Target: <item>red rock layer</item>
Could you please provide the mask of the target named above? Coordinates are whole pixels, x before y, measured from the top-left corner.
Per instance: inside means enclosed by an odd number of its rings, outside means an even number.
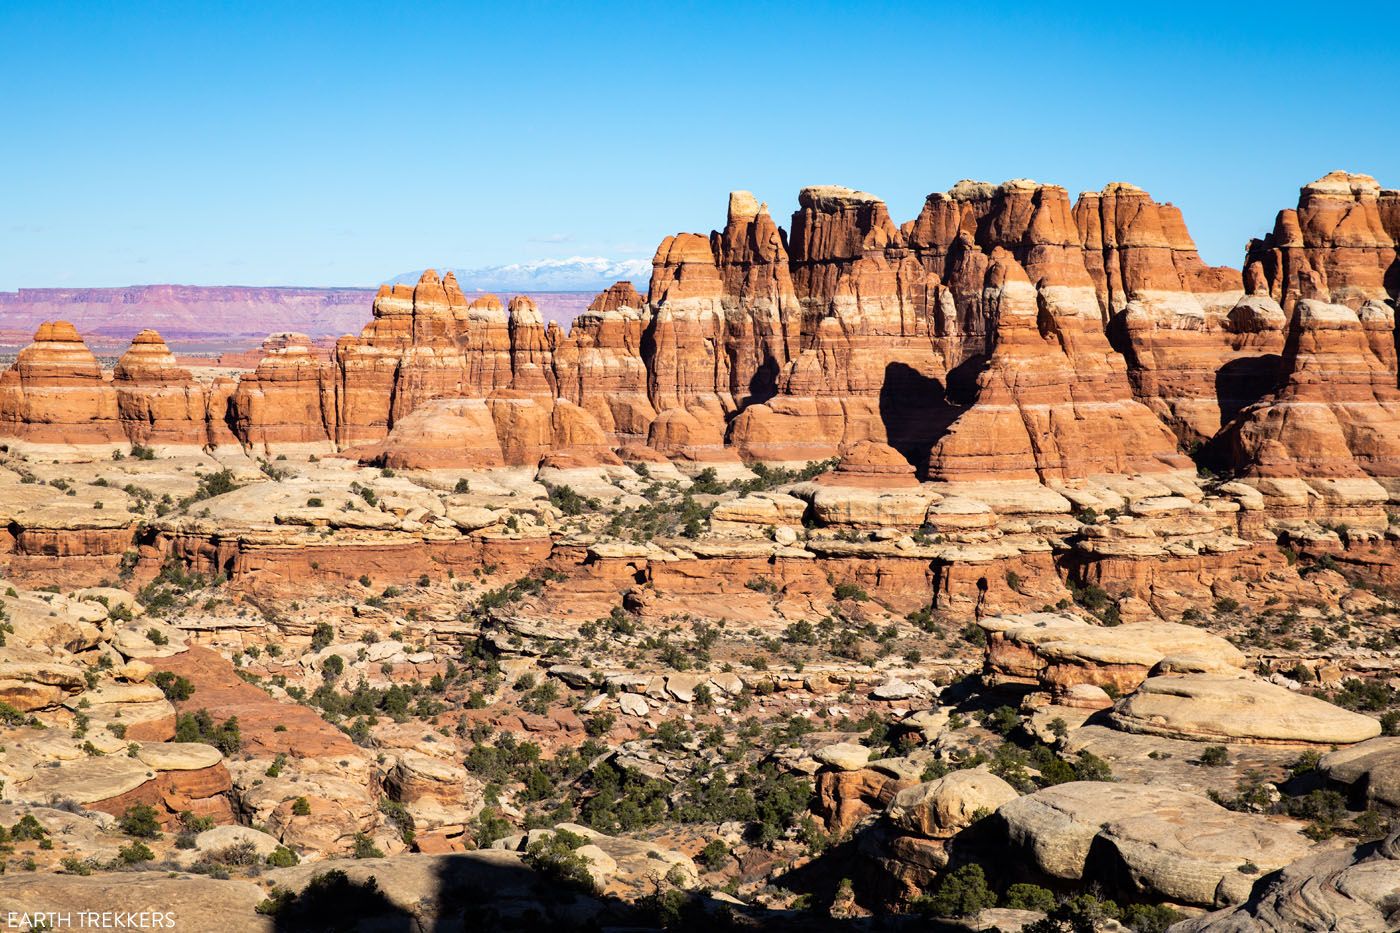
[[[201,387],[174,360],[154,332],[140,334],[109,382],[70,325],[47,325],[0,382],[0,434],[35,444],[143,444],[325,449],[371,446],[420,464],[535,463],[550,454],[595,463],[643,440],[660,454],[695,460],[815,460],[868,443],[946,478],[1071,478],[1094,473],[1169,469],[1182,463],[1173,448],[1209,440],[1232,416],[1270,393],[1339,346],[1329,372],[1397,371],[1393,313],[1400,197],[1365,177],[1335,173],[1303,189],[1298,210],[1282,212],[1273,235],[1251,245],[1246,298],[1238,272],[1204,265],[1176,209],[1125,183],[1082,195],[1072,210],[1065,190],[1019,179],[999,186],[967,181],[928,197],[917,219],[897,227],[880,199],[848,188],[804,188],[788,237],[748,192],[732,193],[723,231],[667,237],[656,253],[648,296],[621,282],[600,295],[567,333],[544,322],[531,300],[466,299],[453,276],[426,272],[415,285],[383,286],[361,335],[341,338],[328,362],[293,335],[269,341],[253,373]],[[1310,332],[1338,332],[1282,365],[1285,309],[1314,294],[1353,308],[1357,321],[1292,335],[1306,347]],[[1344,444],[1354,460],[1388,462],[1383,438]],[[1293,454],[1272,455],[1242,439],[1236,449],[1256,470]],[[1384,436],[1389,401],[1375,394],[1367,431]],[[438,401],[478,400],[479,405],[433,405]]]
[[[619,282],[597,296],[583,315],[575,320],[567,337],[558,337],[553,346],[553,365],[558,394],[590,413],[617,446],[644,441],[656,413],[647,392],[647,368],[642,358],[642,341],[648,318],[646,303],[630,282]]]
[[[537,466],[551,453],[565,456],[572,467],[620,463],[612,452],[607,435],[590,414],[567,400],[539,399],[514,390],[501,390],[487,399],[437,399],[428,401],[396,423],[384,442],[362,452],[362,460],[400,469],[480,469],[507,466]]]
[[[939,417],[949,365],[962,361],[946,339],[955,333],[946,299],[940,306],[938,280],[923,267],[879,198],[835,185],[803,189],[793,219],[789,247],[792,285],[802,315],[794,357],[790,325],[786,347],[791,359],[777,378],[777,395],[742,412],[732,427],[731,442],[747,459],[810,460],[835,456],[843,445],[869,440],[923,451],[947,421]]]
[[[329,366],[319,361],[303,346],[291,345],[266,355],[255,371],[240,378],[229,402],[233,433],[245,444],[267,456],[289,448],[310,452],[327,452],[333,450],[335,415],[334,383]]]
[[[15,365],[0,377],[0,437],[49,448],[62,447],[65,455],[85,451],[89,454],[132,444],[179,452],[239,444],[228,421],[236,383],[224,377],[207,384],[194,380],[189,371],[180,366],[156,330],[143,330],[136,336],[108,379],[73,327],[64,321],[41,325],[33,343],[21,352]]]
[[[337,385],[336,438],[344,446],[382,441],[392,426],[428,400],[440,398],[482,398],[500,389],[513,389],[547,399],[555,394],[550,333],[533,302],[525,297],[513,299],[508,312],[493,294],[467,302],[451,272],[441,280],[433,270],[425,271],[416,286],[382,286],[373,306],[374,319],[357,338],[345,337],[338,342],[333,363]]]
[[[60,321],[42,324],[34,335],[34,342],[20,351],[15,364],[0,377],[0,435],[28,444],[48,446],[125,445],[126,440],[113,387],[104,377],[100,365],[69,322]]]
[[[1133,399],[1121,358],[1110,348],[1098,321],[1096,304],[1085,305],[1083,285],[1053,284],[1059,273],[1047,266],[1038,288],[1008,250],[993,248],[984,284],[985,308],[996,322],[995,350],[978,381],[977,400],[935,445],[929,461],[929,478],[941,480],[1062,480],[1099,474],[1155,472],[1186,467],[1190,463],[1176,451],[1176,438],[1145,406]],[[1045,197],[1049,205],[1063,198],[1063,190]]]
[[[124,433],[132,443],[146,446],[203,448],[210,445],[209,422],[214,419],[221,423],[226,408],[211,410],[209,390],[195,383],[189,371],[178,366],[174,356],[156,331],[147,329],[138,333],[115,367],[114,378],[118,409]]]
[[[681,234],[665,239],[656,253],[650,289],[651,320],[646,333],[649,396],[658,414],[649,431],[649,444],[665,453],[695,459],[733,459],[724,442],[727,420],[740,407],[774,394],[780,374],[797,347],[800,315],[782,234],[765,208],[747,192],[732,193],[725,229],[706,238],[696,234]]]
[[[1400,242],[1400,191],[1384,189],[1370,176],[1334,171],[1301,189],[1297,208],[1279,211],[1272,233],[1250,242],[1246,258],[1245,279],[1251,293],[1268,294],[1289,311],[1299,299],[1311,298],[1359,309],[1366,301],[1392,299],[1400,292],[1400,266],[1397,262],[1397,246]]]
[[[826,485],[884,488],[914,487],[918,485],[914,467],[895,448],[869,441],[861,441],[843,448],[839,462],[835,469],[817,476],[816,482]]]
[[[1128,183],[1112,183],[1099,192],[1083,192],[1074,208],[1074,218],[1085,253],[1085,265],[1093,281],[1105,321],[1134,301],[1195,318],[1207,311],[1227,312],[1241,294],[1240,272],[1228,267],[1208,267],[1201,259],[1178,208],[1170,204],[1157,204],[1145,191]]]
[[[308,335],[289,331],[270,333],[257,349],[232,353],[222,353],[214,364],[220,367],[247,370],[255,369],[264,356],[275,350],[294,345],[305,346],[320,360],[329,360],[330,353],[325,347],[316,345]],[[189,365],[209,365],[207,358],[190,358]]]
[[[1282,363],[1282,386],[1276,393],[1241,413],[1224,433],[1235,463],[1248,475],[1260,477],[1343,478],[1369,477],[1393,481],[1400,477],[1400,391],[1389,363],[1374,351],[1368,330],[1378,324],[1383,332],[1393,333],[1394,319],[1389,307],[1376,302],[1365,306],[1372,319],[1367,323],[1350,307],[1303,298],[1296,301]]]
[[[1243,295],[1238,270],[1204,265],[1178,211],[1172,204],[1156,204],[1145,191],[1124,183],[1113,183],[1099,192],[1084,192],[1075,206],[1074,216],[1104,320],[1127,359],[1133,394],[1172,428],[1184,446],[1198,444],[1213,436],[1232,414],[1273,386],[1271,378],[1282,343],[1282,312],[1277,312],[1278,325],[1242,340],[1230,323],[1231,310]]]

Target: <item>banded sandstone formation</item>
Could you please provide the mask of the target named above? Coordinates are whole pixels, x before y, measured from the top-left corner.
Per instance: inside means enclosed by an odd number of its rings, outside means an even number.
[[[132,444],[177,449],[244,449],[264,456],[351,451],[369,458],[430,463],[538,463],[550,450],[597,463],[643,443],[665,457],[694,462],[803,462],[831,458],[859,443],[886,445],[936,480],[1065,483],[1095,476],[1165,474],[1187,466],[1181,453],[1206,444],[1247,476],[1393,477],[1395,381],[1396,196],[1367,177],[1334,173],[1302,189],[1298,209],[1281,212],[1274,234],[1251,244],[1244,274],[1203,264],[1178,210],[1123,182],[1071,199],[1063,188],[1019,179],[998,186],[966,180],[928,197],[917,218],[899,226],[874,195],[829,185],[803,189],[787,233],[748,192],[733,192],[723,230],[667,237],[657,250],[647,296],[620,282],[600,295],[566,332],[543,321],[530,299],[466,298],[452,274],[425,272],[416,285],[382,286],[361,335],[341,338],[329,360],[294,335],[268,341],[255,368],[234,381],[192,379],[153,332],[142,332],[109,378],[68,324],[46,324],[0,383],[0,425],[16,445],[73,458]],[[1314,406],[1306,432],[1299,416],[1304,394]]]
[[[1268,294],[1287,309],[1303,298],[1334,302],[1356,309],[1368,301],[1393,299],[1400,286],[1400,267],[1396,263],[1400,231],[1400,191],[1384,189],[1371,176],[1335,171],[1301,188],[1297,208],[1279,211],[1272,233],[1250,242],[1245,261],[1245,278],[1251,293]]]
[[[39,326],[32,344],[22,350],[13,366],[0,377],[0,430],[8,441],[36,453],[51,453],[61,456],[65,449],[81,447],[111,448],[125,443],[115,393],[96,360],[70,323],[59,321]]]

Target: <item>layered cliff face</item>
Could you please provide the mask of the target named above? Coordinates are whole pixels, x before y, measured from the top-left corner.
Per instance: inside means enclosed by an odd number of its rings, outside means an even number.
[[[329,349],[315,344],[307,334],[288,331],[281,331],[268,334],[257,349],[221,354],[217,359],[217,366],[243,370],[254,370],[264,357],[273,351],[294,345],[306,347],[320,359],[329,359]]]
[[[1198,444],[1213,436],[1230,416],[1271,387],[1270,378],[1282,346],[1282,311],[1275,313],[1280,326],[1239,330],[1233,311],[1243,295],[1239,271],[1225,267],[1208,267],[1200,258],[1177,207],[1156,202],[1143,190],[1125,183],[1114,183],[1097,192],[1082,193],[1073,212],[1084,250],[1085,260],[1109,334],[1127,358],[1133,394],[1171,427],[1185,446]]]
[[[436,399],[425,403],[396,423],[383,443],[363,452],[362,460],[399,469],[486,469],[500,467],[536,467],[554,451],[575,467],[621,463],[611,450],[608,437],[592,416],[567,400],[538,399],[510,390],[503,390],[486,399]]]
[[[108,379],[70,325],[46,325],[0,382],[0,425],[19,444],[91,450],[126,443],[187,449],[241,446],[262,456],[346,450],[403,464],[524,465],[553,453],[587,463],[607,462],[612,450],[644,443],[661,456],[692,461],[814,461],[854,449],[891,450],[938,481],[1026,480],[1053,484],[1113,473],[1164,473],[1187,465],[1179,451],[1203,444],[1255,478],[1313,476],[1387,482],[1394,476],[1396,353],[1392,288],[1400,201],[1366,177],[1335,173],[1305,188],[1297,210],[1282,212],[1275,235],[1251,245],[1246,293],[1239,272],[1202,263],[1177,209],[1121,182],[1071,201],[1065,189],[1020,179],[996,185],[966,180],[928,197],[917,217],[899,227],[874,195],[832,185],[803,189],[787,235],[750,193],[733,192],[722,231],[666,237],[657,251],[647,296],[623,281],[600,294],[565,334],[525,298],[467,300],[453,276],[426,271],[415,285],[383,286],[361,335],[341,338],[329,360],[294,335],[268,341],[255,369],[234,380],[194,381],[153,331],[141,333]]]
[[[733,425],[732,442],[746,459],[801,461],[835,456],[842,446],[866,440],[891,444],[916,460],[944,426],[944,379],[951,364],[959,361],[944,339],[954,331],[945,294],[907,245],[905,234],[895,226],[884,203],[870,194],[835,186],[803,188],[793,220],[789,247],[792,287],[801,314],[795,355],[790,331],[785,347],[791,359],[776,379],[776,396],[743,411]]]
[[[222,423],[226,409],[211,405],[211,395],[207,388],[195,383],[189,371],[178,366],[174,357],[157,331],[147,329],[139,332],[114,369],[113,380],[124,435],[134,444],[161,449],[197,451],[211,445],[210,421]]]
[[[227,376],[201,383],[179,364],[157,331],[140,331],[108,377],[72,326],[64,321],[43,325],[11,369],[0,376],[0,433],[28,454],[55,459],[91,459],[139,445],[165,455],[239,446],[229,421],[238,384]]]
[[[343,446],[377,442],[386,436],[392,424],[429,399],[483,395],[511,384],[511,331],[507,311],[493,294],[468,302],[451,273],[441,279],[432,269],[425,271],[416,285],[382,286],[372,305],[373,319],[357,338],[343,337],[337,344],[333,365],[336,382],[336,441]]]
[[[1098,192],[1083,192],[1074,207],[1074,219],[1085,254],[1085,265],[1094,283],[1105,322],[1134,302],[1188,317],[1226,313],[1242,293],[1239,271],[1228,267],[1209,267],[1201,260],[1179,209],[1170,204],[1158,204],[1142,188],[1116,181]]]
[[[1038,288],[1010,252],[999,246],[992,249],[984,284],[985,310],[996,325],[993,353],[979,379],[976,401],[934,446],[929,463],[929,478],[948,481],[1067,480],[1099,475],[1149,473],[1186,468],[1190,463],[1176,451],[1176,438],[1148,409],[1132,397],[1123,361],[1111,350],[1096,317],[1096,306],[1085,303],[1086,289],[1070,275],[1056,285],[1056,274],[1046,271]]]
[[[620,282],[601,293],[573,323],[568,335],[555,340],[552,357],[557,393],[590,413],[617,446],[643,442],[656,413],[648,394],[648,369],[642,358],[643,335],[649,319],[646,303],[630,282]]]
[[[1397,245],[1400,241],[1400,191],[1384,189],[1371,176],[1335,171],[1301,188],[1297,208],[1279,211],[1272,233],[1250,242],[1246,256],[1245,279],[1251,293],[1268,294],[1289,311],[1300,299],[1315,299],[1359,309],[1365,302],[1392,299],[1400,292],[1400,267],[1397,263]]]
[[[42,324],[35,333],[34,342],[19,353],[16,363],[0,377],[0,433],[28,450],[62,457],[67,449],[97,446],[116,448],[126,444],[115,392],[93,356],[70,323],[62,321]]]
[[[1379,302],[1367,302],[1359,312],[1343,305],[1302,298],[1295,303],[1280,372],[1280,389],[1241,413],[1221,435],[1230,448],[1230,459],[1247,475],[1264,481],[1267,489],[1283,496],[1290,485],[1279,480],[1308,480],[1316,496],[1341,503],[1379,503],[1400,491],[1400,390],[1396,386],[1392,360],[1377,352],[1376,344],[1394,350],[1383,338],[1394,334],[1393,308]]]
[[[320,454],[334,452],[335,396],[331,369],[303,346],[293,344],[268,353],[253,372],[240,377],[230,402],[230,418],[235,436],[262,456],[285,453]]]
[[[649,444],[664,453],[693,460],[733,459],[736,453],[725,446],[727,423],[737,410],[773,396],[782,372],[798,347],[802,313],[794,290],[789,258],[782,234],[767,211],[750,193],[732,192],[725,229],[707,237],[686,233],[666,238],[656,253],[649,293],[651,318],[645,334],[644,353],[649,372],[648,389],[658,415],[649,430]]]

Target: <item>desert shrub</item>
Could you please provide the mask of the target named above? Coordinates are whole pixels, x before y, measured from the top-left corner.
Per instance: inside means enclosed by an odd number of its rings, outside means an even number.
[[[10,827],[9,834],[10,840],[15,842],[32,841],[40,841],[48,835],[47,831],[37,819],[31,814],[26,814]]]
[[[862,588],[855,584],[847,582],[843,582],[838,584],[834,587],[833,594],[834,598],[839,601],[851,600],[854,601],[865,601],[869,599],[868,593]]]
[[[698,859],[702,865],[711,870],[716,870],[728,862],[731,853],[728,844],[721,839],[715,838],[710,841],[699,854]]]
[[[152,839],[157,838],[161,835],[160,826],[155,809],[147,804],[136,804],[127,808],[119,819],[118,824],[121,831],[127,835],[143,839]]]
[[[151,675],[152,682],[161,689],[167,699],[173,701],[181,701],[189,699],[195,691],[195,687],[188,678],[166,671],[157,671]]]
[[[590,872],[588,861],[575,851],[587,842],[586,837],[561,829],[552,834],[529,845],[523,857],[525,863],[545,877],[566,885],[578,888],[591,893],[597,890]]]
[[[1184,919],[1186,915],[1180,911],[1166,905],[1131,904],[1123,909],[1123,921],[1135,933],[1164,933],[1174,924]]]
[[[1001,906],[1013,909],[1048,912],[1056,906],[1056,899],[1052,891],[1038,885],[1025,883],[1017,883],[1008,887]]]
[[[915,905],[919,912],[931,917],[969,917],[996,905],[997,899],[987,882],[983,869],[977,864],[967,864],[942,877],[932,895],[927,895],[916,900]]]
[[[598,510],[601,506],[600,500],[582,496],[567,485],[557,486],[545,484],[550,502],[566,516],[576,516]]]
[[[177,719],[175,740],[181,742],[199,742],[217,747],[225,756],[232,755],[241,748],[241,734],[237,717],[230,717],[221,724],[216,724],[207,709],[201,709],[196,712],[180,714]]]
[[[1200,756],[1200,764],[1211,767],[1219,767],[1228,764],[1230,759],[1228,749],[1222,745],[1213,745],[1205,747]]]
[[[190,499],[183,504],[207,499],[229,493],[239,488],[233,473],[228,469],[223,469],[219,471],[201,476],[196,491]]]
[[[284,845],[279,845],[275,850],[267,855],[265,861],[268,866],[276,868],[291,867],[299,864],[300,858],[295,851]]]
[[[1020,716],[1014,708],[1004,705],[998,707],[985,717],[984,724],[988,729],[1000,735],[1005,736],[1009,734],[1020,725]]]
[[[256,847],[250,842],[245,841],[232,844],[207,856],[211,861],[225,866],[246,867],[256,864],[259,860],[257,854]]]
[[[385,857],[383,851],[378,848],[370,837],[363,833],[357,833],[354,838],[353,855],[354,859],[381,858]]]

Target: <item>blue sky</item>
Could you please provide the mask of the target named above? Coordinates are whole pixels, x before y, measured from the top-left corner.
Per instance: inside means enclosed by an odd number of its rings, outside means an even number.
[[[1032,177],[1077,191],[1127,179],[1180,206],[1208,261],[1237,263],[1247,238],[1268,228],[1277,209],[1294,204],[1298,186],[1336,167],[1365,172],[1400,187],[1400,99],[1395,96],[1400,15],[1392,2],[1338,7],[1121,2],[1050,5],[751,3],[577,4],[63,3],[7,0],[1,5],[0,288],[148,283],[362,285],[432,263],[471,267],[564,256],[649,257],[662,235],[722,225],[728,190],[747,187],[770,204],[784,226],[803,184],[844,183],[885,197],[897,221],[915,216],[925,195],[963,178]]]

